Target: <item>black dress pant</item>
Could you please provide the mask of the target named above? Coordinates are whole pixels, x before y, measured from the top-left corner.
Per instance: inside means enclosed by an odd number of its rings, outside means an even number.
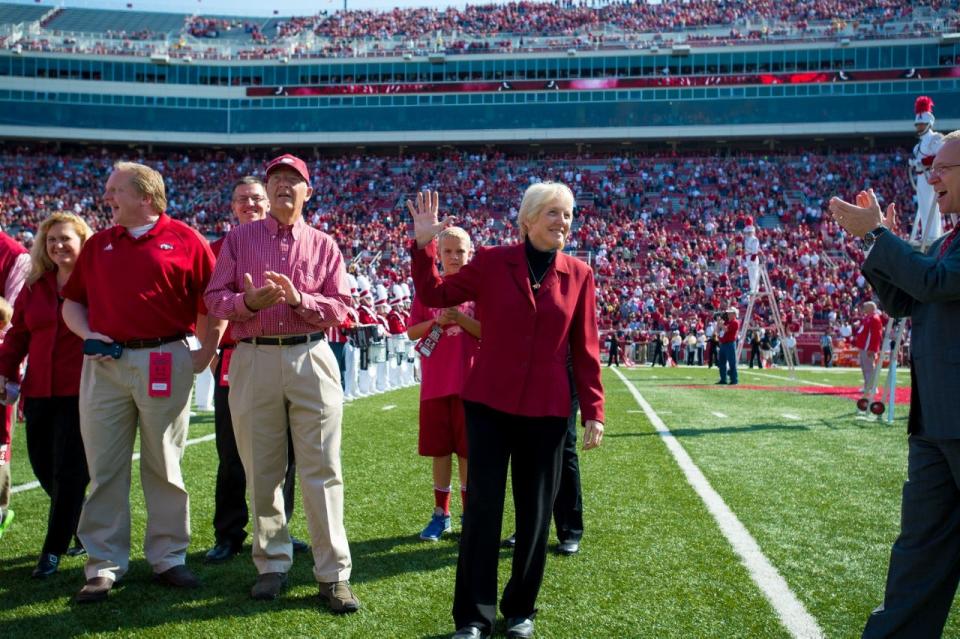
[[[751,346],[749,358],[749,367],[752,368],[755,361],[758,367],[762,369],[762,361],[760,355],[760,350],[759,346]]]
[[[216,447],[219,459],[215,492],[214,525],[216,544],[229,543],[235,549],[239,550],[247,535],[245,528],[250,518],[246,498],[246,481],[245,472],[237,448],[228,399],[230,387],[219,384],[223,359],[222,355],[217,364],[214,376],[215,382],[214,398]],[[285,476],[283,490],[286,517],[289,522],[294,512],[296,467],[292,442],[288,431],[288,465]]]
[[[619,349],[615,349],[611,348],[608,355],[608,367],[615,365],[619,368],[620,360]]]
[[[870,615],[863,633],[863,638],[940,638],[960,580],[960,458],[960,439],[936,440],[913,434],[908,439],[908,478],[903,487],[901,511],[901,532],[892,547],[883,604]]]
[[[345,347],[345,342],[328,342],[337,362],[341,378],[341,386],[344,391],[345,389],[345,370],[346,366]]]
[[[25,398],[24,407],[28,455],[34,473],[50,500],[47,529],[42,552],[57,555],[64,554],[76,532],[89,479],[83,443],[80,431],[78,396],[42,398]]]
[[[524,417],[501,412],[479,403],[465,401],[469,458],[468,488],[470,507],[466,510],[458,561],[453,609],[453,616],[457,628],[472,625],[490,631],[496,619],[497,599],[497,575],[507,470],[510,464],[516,517],[516,538],[511,575],[499,605],[504,617],[533,617],[536,611],[535,602],[543,579],[549,533],[550,519],[559,484],[563,444],[568,431],[567,419],[558,417]]]
[[[572,400],[570,416],[567,421],[567,430],[563,443],[560,481],[553,509],[553,514],[558,542],[579,542],[583,535],[583,512],[582,495],[577,447],[577,419],[579,408],[578,397],[573,383],[571,383]]]

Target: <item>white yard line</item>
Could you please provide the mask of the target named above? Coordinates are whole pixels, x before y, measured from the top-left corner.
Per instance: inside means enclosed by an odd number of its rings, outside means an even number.
[[[739,372],[766,378],[782,380],[795,382],[802,385],[811,385],[832,388],[834,385],[798,379],[794,379],[788,376],[770,374],[768,373],[761,373],[748,370],[741,370]]]
[[[698,494],[717,523],[721,531],[749,573],[751,578],[772,605],[781,622],[792,636],[798,639],[818,639],[824,636],[816,620],[806,609],[777,570],[766,557],[750,533],[716,491],[658,415],[630,381],[618,370],[614,370],[616,374],[630,391],[636,401],[655,428],[683,472],[688,482]]]
[[[389,404],[391,405],[386,405],[382,407],[382,411],[388,411],[396,408],[396,405],[395,405]]]
[[[37,481],[34,481],[16,486],[11,489],[11,493],[17,493],[32,490],[40,487],[40,483]],[[186,441],[186,446],[192,445],[214,440],[216,435],[212,433],[207,435]],[[140,453],[134,453],[132,456],[132,461],[138,461],[140,458]]]
[[[801,420],[800,416],[794,414],[784,413],[780,415],[789,420]]]
[[[722,419],[726,419],[728,416],[725,414],[718,412],[712,412],[713,415],[718,418]]]

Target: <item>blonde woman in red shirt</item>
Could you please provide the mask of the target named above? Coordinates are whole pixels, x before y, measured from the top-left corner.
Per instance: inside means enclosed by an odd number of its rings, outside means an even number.
[[[19,368],[25,357],[29,357],[29,364],[22,385],[28,454],[34,473],[51,500],[46,535],[33,577],[45,578],[54,574],[76,531],[89,478],[80,430],[78,400],[81,368],[83,360],[83,341],[64,324],[61,313],[63,299],[59,292],[72,273],[81,248],[92,232],[84,220],[72,213],[56,212],[41,223],[31,250],[31,271],[15,304],[12,325],[0,347],[0,397],[8,400],[8,383],[19,381]]]

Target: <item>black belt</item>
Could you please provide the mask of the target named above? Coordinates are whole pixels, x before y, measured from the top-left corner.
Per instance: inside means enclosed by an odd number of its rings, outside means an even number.
[[[136,349],[151,348],[163,345],[169,343],[183,340],[187,338],[187,333],[180,333],[180,334],[163,337],[132,340],[120,343],[123,348],[128,349]]]
[[[256,345],[287,346],[297,345],[326,339],[326,334],[323,332],[317,332],[306,335],[300,335],[276,337],[258,337],[244,338],[239,341]]]

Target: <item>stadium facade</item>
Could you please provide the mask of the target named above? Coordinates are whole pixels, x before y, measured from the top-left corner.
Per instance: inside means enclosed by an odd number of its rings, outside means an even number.
[[[684,46],[615,51],[403,56],[392,58],[363,58],[196,61],[188,59],[0,50],[0,138],[231,145],[441,144],[506,142],[671,141],[723,139],[909,135],[914,98],[925,93],[937,102],[938,130],[960,129],[960,44],[949,36],[875,41],[844,41],[692,48]]]

